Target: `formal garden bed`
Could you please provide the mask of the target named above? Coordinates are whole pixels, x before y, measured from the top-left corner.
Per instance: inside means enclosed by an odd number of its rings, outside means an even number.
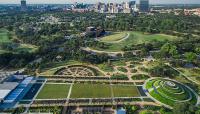
[[[133,75],[132,78],[131,76],[132,80],[145,80],[151,77],[145,74],[135,74],[137,75]]]
[[[62,68],[58,70],[53,74],[57,75],[61,75],[74,76],[78,76],[76,77],[81,76],[97,76],[101,74],[95,69],[88,66],[78,65],[70,65],[72,66],[67,66]]]
[[[120,74],[115,74],[111,76],[111,79],[114,80],[128,80],[130,79],[126,76],[128,75]]]

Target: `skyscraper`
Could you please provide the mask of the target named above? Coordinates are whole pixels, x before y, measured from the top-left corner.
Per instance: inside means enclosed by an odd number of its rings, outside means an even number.
[[[27,9],[26,0],[21,0],[21,10],[23,11]]]
[[[140,12],[148,12],[149,10],[149,0],[140,0]]]
[[[136,1],[130,1],[129,4],[130,9],[131,8],[135,8],[136,6]]]
[[[136,1],[130,1],[129,4],[130,6],[129,7],[131,8],[132,12],[138,11],[137,10]]]

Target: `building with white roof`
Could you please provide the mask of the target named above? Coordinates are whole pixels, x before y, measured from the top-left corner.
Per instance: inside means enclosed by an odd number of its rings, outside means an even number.
[[[5,82],[2,84],[0,84],[0,102],[2,102],[5,98],[12,90],[16,88],[19,83],[13,82]]]

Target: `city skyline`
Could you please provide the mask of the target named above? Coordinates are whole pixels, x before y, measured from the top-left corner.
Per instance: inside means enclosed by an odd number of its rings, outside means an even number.
[[[91,1],[85,0],[27,0],[27,4],[70,4],[75,2],[90,3],[95,3],[100,1],[97,0],[89,0]],[[157,0],[150,0],[150,4],[200,4],[200,0],[189,0],[191,1],[185,0],[161,0],[163,1]],[[1,4],[20,4],[20,1],[22,0],[1,0],[0,3]],[[131,0],[109,0],[110,3],[111,2],[119,2],[117,3],[129,1]],[[106,0],[101,0],[101,2],[103,2],[107,3],[108,1]],[[139,3],[139,0],[134,0],[138,3]]]

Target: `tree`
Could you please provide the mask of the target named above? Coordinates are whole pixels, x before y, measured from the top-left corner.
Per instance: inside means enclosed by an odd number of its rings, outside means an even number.
[[[196,53],[199,54],[200,54],[200,47],[197,47],[195,50]]]
[[[169,43],[165,43],[167,44],[164,44],[161,48],[160,52],[162,56],[166,58],[167,57],[172,57],[170,56],[175,57],[178,55],[177,47],[174,45]]]
[[[191,52],[186,52],[185,55],[186,60],[191,63],[195,61],[197,59],[197,55],[195,53]]]
[[[173,113],[176,114],[194,114],[196,110],[196,107],[193,105],[187,102],[184,102],[180,103],[176,103],[173,108]]]

